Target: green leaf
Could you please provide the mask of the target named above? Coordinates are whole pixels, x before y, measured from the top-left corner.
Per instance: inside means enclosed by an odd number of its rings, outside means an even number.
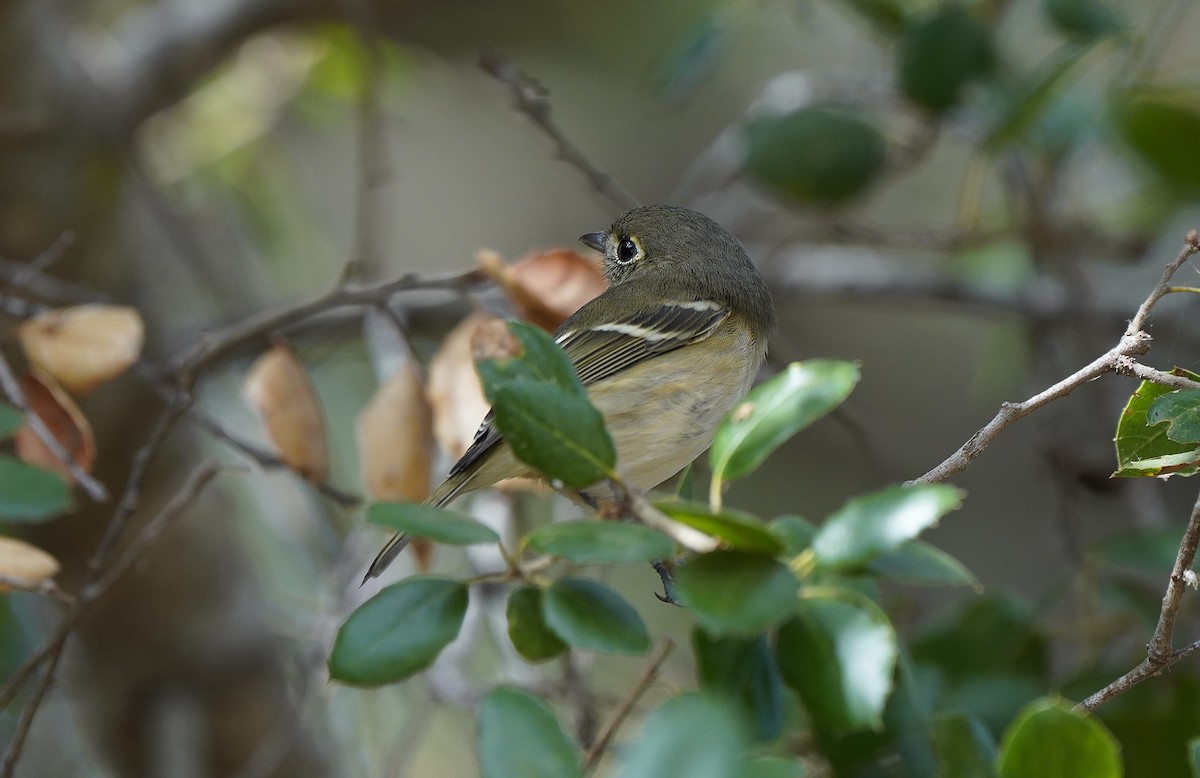
[[[569,359],[551,337],[533,325],[514,321],[507,325],[520,344],[520,353],[515,357],[486,360],[477,363],[477,369],[494,414],[494,423],[518,458],[552,479],[557,479],[570,488],[581,488],[612,475],[616,452],[599,411],[590,403]]]
[[[880,726],[887,699],[892,690],[898,651],[896,634],[885,614],[870,600],[852,592],[827,589],[805,593],[801,598],[795,617],[780,627],[776,649],[784,680],[797,691],[820,729],[836,733]]]
[[[859,368],[852,363],[838,360],[813,360],[789,364],[783,372],[755,388],[718,427],[710,453],[710,460],[715,482],[732,480],[750,473],[762,463],[767,456],[793,435],[829,412],[845,400],[859,379]]]
[[[886,154],[886,141],[878,128],[858,115],[839,108],[812,106],[782,115],[761,117],[751,121],[744,130],[746,150],[743,166],[746,173],[778,194],[806,203],[836,204],[859,194],[876,178],[883,168]]]
[[[1200,136],[1200,97],[1193,90],[1137,90],[1118,97],[1113,106],[1113,121],[1122,139],[1158,177],[1175,196],[1186,199],[1200,198],[1200,155],[1194,154],[1195,138]]]
[[[507,323],[508,328],[520,344],[520,352],[514,357],[482,360],[477,363],[477,369],[486,388],[512,383],[548,384],[558,388],[567,394],[579,397],[587,397],[586,390],[580,381],[570,360],[550,335],[534,325],[513,319]]]
[[[1121,471],[1115,473],[1113,477],[1140,476],[1167,477],[1174,475],[1189,477],[1195,474],[1200,467],[1200,448],[1186,452],[1130,461]]]
[[[367,509],[367,522],[437,542],[458,545],[485,543],[498,543],[500,538],[494,531],[460,513],[429,505],[392,502],[372,503]]]
[[[583,488],[611,475],[617,454],[600,413],[586,398],[569,395],[555,386],[521,383],[504,385],[489,392],[495,424],[517,457],[552,479],[557,479],[570,488]]]
[[[0,440],[9,437],[24,424],[24,416],[15,408],[5,403],[0,402]]]
[[[816,527],[806,520],[797,516],[782,516],[772,521],[767,529],[782,542],[784,553],[790,556],[794,556],[808,549],[817,531]]]
[[[871,571],[880,576],[910,584],[930,585],[968,586],[982,593],[982,587],[973,573],[954,557],[935,547],[916,539],[903,544],[893,550],[877,556],[868,566]]]
[[[656,507],[678,522],[720,539],[734,548],[774,555],[783,549],[783,544],[761,521],[752,515],[727,509],[719,513],[710,512],[707,507],[693,503],[682,503],[671,499],[654,503]]]
[[[574,521],[570,522],[558,522],[541,526],[527,537],[529,546],[539,552],[565,558],[580,564],[603,563],[626,563],[647,562],[670,557],[673,549],[671,541],[662,534],[638,524],[596,521]]]
[[[1123,774],[1119,745],[1097,717],[1077,712],[1061,700],[1045,698],[1029,705],[1010,726],[1005,736],[999,762],[1000,778],[1026,778],[1031,775],[1040,778],[1120,778]]]
[[[1200,443],[1200,390],[1176,390],[1157,398],[1152,402],[1147,412],[1147,424],[1152,426],[1167,422],[1166,436],[1171,440],[1178,443],[1191,444]]]
[[[536,663],[554,658],[566,651],[567,645],[546,625],[543,615],[543,595],[540,589],[530,586],[524,586],[513,590],[508,598],[506,612],[509,639],[518,654],[528,661]]]
[[[989,29],[976,20],[966,8],[956,3],[946,3],[936,10],[913,18],[907,26],[899,44],[897,69],[900,91],[915,103],[935,113],[942,113],[956,106],[961,100],[968,85],[990,73],[994,66],[993,42]]]
[[[429,666],[443,649],[459,634],[468,603],[468,588],[463,582],[433,577],[414,577],[385,588],[353,612],[337,633],[329,661],[330,677],[353,685],[374,686],[402,680]]]
[[[548,627],[567,643],[578,648],[607,653],[641,654],[649,647],[649,635],[643,622],[636,610],[612,590],[597,582],[584,579],[564,579],[554,583],[543,593],[543,617]]]
[[[996,753],[996,746],[990,734],[977,718],[964,713],[952,713],[939,716],[934,723],[934,739],[940,768],[938,778],[995,778],[994,764]]]
[[[25,463],[12,457],[0,456],[0,521],[29,522],[39,522],[61,514],[70,508],[72,503],[70,487],[61,476],[51,471]]]
[[[1045,0],[1043,8],[1050,21],[1069,37],[1087,42],[1123,31],[1126,25],[1123,17],[1113,9],[1096,0]]]
[[[544,701],[527,691],[501,685],[488,693],[480,703],[477,714],[477,752],[482,778],[569,778],[583,775],[579,750]]]
[[[728,702],[716,696],[702,692],[689,692],[672,697],[651,714],[646,723],[643,737],[629,748],[619,775],[623,778],[662,778],[666,776],[686,776],[690,778],[727,778],[738,775],[748,744],[740,718]]]
[[[1189,764],[1193,778],[1200,778],[1200,738],[1195,738],[1189,741],[1187,749]]]
[[[703,688],[724,695],[744,711],[743,720],[754,723],[755,739],[762,741],[774,740],[782,733],[783,699],[782,679],[765,635],[749,639],[711,637],[700,628],[695,628],[692,639],[700,684]]]
[[[830,568],[844,568],[864,565],[882,553],[890,551],[915,538],[926,529],[936,524],[941,517],[961,504],[961,491],[947,485],[919,485],[915,486],[893,486],[866,496],[852,499],[825,521],[813,540],[812,548],[818,564]]]
[[[745,551],[730,550],[701,555],[676,568],[675,575],[676,590],[682,603],[690,608],[698,624],[714,635],[730,635],[751,636],[764,631],[790,616],[797,602],[798,582],[787,567],[770,557]]]
[[[1115,445],[1118,468],[1113,477],[1132,477],[1161,475],[1164,467],[1169,468],[1167,472],[1178,472],[1184,475],[1191,475],[1200,468],[1186,466],[1187,458],[1178,455],[1191,455],[1196,446],[1174,442],[1167,437],[1165,427],[1148,425],[1147,415],[1150,408],[1158,398],[1171,393],[1171,389],[1144,380],[1132,394],[1119,418],[1115,438]],[[1171,374],[1199,380],[1200,376],[1176,367]]]

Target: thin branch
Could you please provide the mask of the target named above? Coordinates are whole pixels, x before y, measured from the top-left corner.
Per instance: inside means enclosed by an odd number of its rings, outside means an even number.
[[[49,578],[38,580],[34,580],[8,575],[0,575],[0,593],[13,589],[31,593],[46,595],[67,605],[72,605],[76,601],[75,597],[61,589],[53,579]]]
[[[0,259],[0,278],[7,282],[10,293],[19,294],[25,292],[57,302],[73,302],[92,301],[96,299],[95,293],[84,290],[77,286],[45,274],[45,270],[60,259],[75,241],[75,235],[71,230],[65,230],[43,252],[28,262],[18,262],[6,259]]]
[[[913,484],[941,482],[966,469],[1000,433],[1017,421],[1056,400],[1063,398],[1090,381],[1108,372],[1137,375],[1139,370],[1151,380],[1161,377],[1171,385],[1178,386],[1179,382],[1163,373],[1146,368],[1137,368],[1134,356],[1146,353],[1153,338],[1143,330],[1150,311],[1168,290],[1171,277],[1185,262],[1200,251],[1200,241],[1195,230],[1191,230],[1179,254],[1165,269],[1159,282],[1139,308],[1116,346],[1073,374],[1022,402],[1002,404],[996,416],[967,440],[958,450],[925,474],[908,482]],[[1191,381],[1187,388],[1194,388]]]
[[[480,271],[474,270],[436,278],[423,279],[411,274],[388,280],[361,284],[340,285],[325,293],[306,301],[279,309],[250,316],[225,328],[203,336],[189,351],[176,360],[168,372],[176,377],[180,385],[186,387],[193,384],[199,372],[233,351],[274,332],[338,308],[351,306],[377,304],[400,292],[419,290],[462,291],[486,282],[485,276]]]
[[[1174,628],[1200,539],[1200,497],[1198,497],[1190,516],[1189,523],[1181,540],[1174,565],[1162,603],[1159,618],[1153,635],[1148,645],[1146,658],[1134,668],[1078,704],[1077,709],[1090,712],[1148,678],[1156,676],[1182,659],[1200,649],[1200,642],[1177,651],[1172,648]]]
[[[637,703],[656,678],[663,665],[674,647],[674,642],[663,638],[645,670],[626,696],[611,722],[604,730],[594,746],[587,751],[582,769],[585,774],[592,772],[597,766],[617,733]]]
[[[350,255],[342,268],[341,281],[343,285],[359,278],[364,267],[369,266],[376,259],[379,199],[377,195],[378,189],[387,179],[386,163],[380,114],[378,109],[380,73],[383,64],[374,7],[361,3],[353,9],[362,18],[358,20],[358,32],[367,53],[358,106],[358,136],[356,148],[354,230]]]
[[[83,469],[29,404],[26,396],[7,359],[0,351],[0,387],[13,406],[24,415],[29,426],[46,447],[53,457],[67,468],[73,478],[93,502],[104,503],[110,498],[106,487]]]
[[[591,188],[622,211],[632,210],[641,203],[611,176],[593,165],[583,153],[567,139],[551,118],[551,107],[548,90],[536,80],[517,69],[504,57],[496,53],[484,53],[479,60],[480,68],[510,89],[515,101],[515,108],[527,117],[546,135],[555,143],[557,157],[584,175]]]

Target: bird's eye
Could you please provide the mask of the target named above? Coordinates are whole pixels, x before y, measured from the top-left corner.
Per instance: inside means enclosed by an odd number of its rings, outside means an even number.
[[[639,257],[640,250],[636,242],[628,236],[621,236],[620,240],[617,247],[616,257],[618,262],[622,264],[629,264]]]

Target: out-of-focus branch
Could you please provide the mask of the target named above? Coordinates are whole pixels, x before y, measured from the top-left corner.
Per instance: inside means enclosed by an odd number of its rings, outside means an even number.
[[[642,675],[633,686],[609,724],[604,730],[594,746],[587,751],[584,759],[583,770],[585,774],[592,772],[598,765],[613,739],[634,707],[655,679],[674,647],[673,642],[668,639],[663,639],[648,664]]]
[[[641,205],[638,199],[621,186],[612,176],[600,170],[575,146],[567,138],[551,119],[551,107],[548,91],[534,79],[520,71],[501,55],[494,53],[485,53],[480,57],[479,64],[482,69],[498,81],[508,86],[513,95],[516,109],[527,117],[555,143],[558,158],[583,174],[592,189],[623,212]]]

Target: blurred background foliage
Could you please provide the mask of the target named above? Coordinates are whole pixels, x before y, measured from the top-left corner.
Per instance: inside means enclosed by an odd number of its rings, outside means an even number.
[[[624,208],[596,190],[514,103],[510,88],[477,66],[481,52],[495,52],[545,87],[561,137],[641,202],[672,202],[704,211],[742,238],[772,285],[782,322],[768,368],[819,355],[860,361],[864,378],[842,412],[806,431],[729,492],[728,503],[765,515],[825,516],[852,495],[922,474],[961,444],[1006,400],[1029,396],[1110,348],[1190,228],[1200,224],[1200,49],[1200,12],[1185,0],[1104,3],[1099,0],[737,0],[694,3],[254,0],[209,3],[15,0],[0,6],[0,225],[5,329],[29,314],[26,299],[58,305],[102,298],[136,306],[146,322],[148,363],[169,364],[212,329],[329,289],[349,260],[360,280],[467,271],[482,247],[512,258],[604,227]],[[383,534],[286,471],[257,469],[221,478],[79,625],[16,772],[25,775],[474,775],[473,704],[496,681],[538,685],[576,732],[594,731],[646,666],[642,657],[579,656],[536,669],[513,661],[493,620],[504,594],[482,589],[445,667],[400,686],[367,692],[328,684],[325,663],[335,627],[373,590],[356,585]],[[996,740],[1027,701],[1052,691],[1079,700],[1135,664],[1152,628],[1195,484],[1113,479],[1112,434],[1133,381],[1109,376],[1010,429],[955,484],[967,490],[965,506],[925,537],[971,569],[985,593],[888,585],[882,595],[911,650],[914,676],[941,709],[972,712]],[[332,485],[361,493],[353,421],[380,374],[358,310],[342,309],[292,327],[287,336],[313,381],[325,418]],[[1199,734],[1196,669],[1188,662],[1100,709],[1131,775],[1191,775],[1188,742]],[[97,477],[120,485],[160,403],[142,371],[101,388],[82,402],[97,434]],[[903,753],[906,699],[894,695],[883,731],[785,745],[838,775],[937,774],[919,755]],[[264,341],[212,364],[196,387],[199,406],[229,429],[267,443],[238,386]],[[22,532],[63,561],[62,586],[71,591],[104,529],[105,510],[77,497],[77,511]],[[244,460],[197,427],[181,426],[153,462],[141,500],[148,516],[200,459]],[[0,668],[15,668],[56,622],[57,605],[30,593],[7,594],[0,615]],[[471,306],[455,291],[416,291],[394,304],[423,359]],[[1198,343],[1184,299],[1155,309],[1153,365],[1196,368]],[[653,599],[654,571],[631,567],[609,582],[635,604],[653,633],[690,643],[690,619]],[[675,651],[621,736],[631,738],[668,691],[697,683],[690,652]],[[70,283],[28,290],[12,278],[67,230],[76,238],[48,272]],[[534,495],[476,497],[481,516],[515,501],[528,516],[571,513]],[[460,576],[482,562],[457,549],[439,549],[434,565]],[[503,296],[485,290],[472,300],[505,314]],[[18,728],[20,695],[0,720],[6,734]],[[1180,629],[1193,640],[1195,607],[1186,606]],[[789,697],[783,715],[790,724],[803,715]]]

